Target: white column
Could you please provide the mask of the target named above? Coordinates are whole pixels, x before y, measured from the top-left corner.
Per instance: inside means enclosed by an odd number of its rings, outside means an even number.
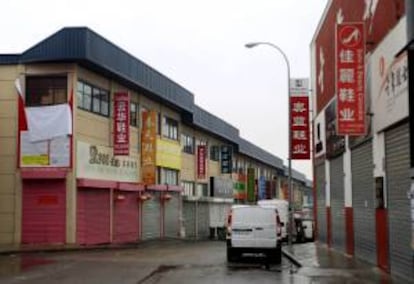
[[[329,160],[325,160],[325,191],[326,203],[326,207],[330,207],[330,203],[331,199],[330,194],[330,162]]]
[[[352,178],[351,157],[351,151],[349,147],[349,136],[346,136],[345,141],[345,152],[343,158],[344,180],[344,199],[345,203],[344,206],[347,207],[352,207]]]

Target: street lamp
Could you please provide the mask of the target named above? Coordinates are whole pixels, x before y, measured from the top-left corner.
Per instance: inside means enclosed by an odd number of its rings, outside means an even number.
[[[289,138],[288,145],[288,181],[289,203],[289,232],[288,245],[291,250],[292,242],[293,216],[293,201],[292,186],[291,181],[292,183],[291,154],[291,120],[290,97],[290,66],[289,61],[286,55],[281,48],[274,44],[270,42],[253,42],[245,44],[245,48],[253,48],[259,45],[267,45],[277,50],[283,57],[285,61],[287,67],[288,89],[288,140]]]

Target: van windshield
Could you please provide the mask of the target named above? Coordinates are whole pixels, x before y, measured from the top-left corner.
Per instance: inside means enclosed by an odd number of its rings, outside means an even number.
[[[234,209],[233,214],[233,225],[240,225],[244,224],[249,225],[266,224],[270,224],[275,223],[275,217],[273,209],[268,209],[257,207],[258,208],[252,207],[245,208],[240,208]]]

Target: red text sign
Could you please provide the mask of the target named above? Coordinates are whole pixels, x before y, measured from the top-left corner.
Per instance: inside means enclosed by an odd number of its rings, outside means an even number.
[[[124,155],[129,156],[129,130],[130,100],[128,92],[117,92],[114,96],[114,155]]]
[[[365,48],[364,23],[343,23],[337,25],[336,32],[336,88],[337,110],[337,134],[342,135],[356,135],[354,136],[364,135],[366,131],[365,120],[365,53]]]
[[[290,96],[291,130],[291,159],[310,159],[310,144],[309,121],[309,96]]]
[[[204,145],[199,145],[197,148],[197,174],[199,179],[205,179],[206,175],[206,146]]]

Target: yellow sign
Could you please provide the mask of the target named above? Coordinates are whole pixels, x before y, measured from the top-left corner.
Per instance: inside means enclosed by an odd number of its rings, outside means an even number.
[[[22,163],[21,161],[22,166],[49,166],[49,159],[48,155],[25,155],[27,156],[22,156]]]
[[[156,155],[156,165],[159,166],[174,169],[181,170],[181,145],[176,141],[157,139],[156,148],[157,148]]]

